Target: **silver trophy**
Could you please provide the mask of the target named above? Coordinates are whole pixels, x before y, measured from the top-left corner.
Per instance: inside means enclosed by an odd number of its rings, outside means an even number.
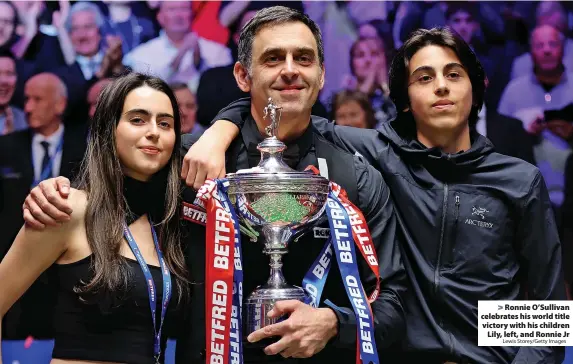
[[[264,242],[264,253],[270,257],[270,275],[266,283],[256,288],[247,298],[244,334],[248,335],[252,332],[278,321],[278,318],[268,318],[267,314],[278,300],[295,300],[306,301],[307,295],[301,287],[291,285],[286,282],[282,272],[282,256],[288,252],[288,246],[293,237],[319,218],[325,210],[329,186],[328,180],[311,172],[299,172],[292,169],[283,161],[282,155],[287,146],[276,137],[282,109],[269,98],[269,102],[264,111],[264,117],[270,119],[270,123],[266,130],[268,137],[258,144],[258,149],[261,153],[261,159],[257,167],[226,175],[229,182],[228,195],[234,206],[241,223],[241,230],[252,237],[261,237]]]

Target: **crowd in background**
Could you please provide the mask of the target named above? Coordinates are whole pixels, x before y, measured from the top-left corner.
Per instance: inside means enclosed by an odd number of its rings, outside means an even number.
[[[375,2],[347,1],[263,1],[123,2],[119,1],[87,2],[0,1],[0,222],[0,260],[4,255],[23,223],[21,206],[31,187],[43,179],[58,175],[73,178],[85,151],[85,138],[99,93],[113,76],[133,70],[158,75],[171,85],[178,99],[184,133],[202,133],[221,108],[246,94],[237,87],[233,74],[240,30],[260,8],[280,4],[306,12],[321,27],[325,53],[326,82],[313,112],[343,125],[373,129],[395,117],[398,112],[389,97],[388,70],[394,52],[414,29],[448,25],[469,44],[482,62],[488,81],[485,105],[480,114],[476,129],[491,140],[499,152],[523,159],[539,167],[547,185],[562,235],[567,281],[573,280],[573,218],[573,2],[453,2],[431,1],[417,2],[397,1]],[[3,338],[50,337],[50,298],[46,293],[48,274],[38,281],[4,319]],[[42,307],[38,307],[38,297],[44,298]]]

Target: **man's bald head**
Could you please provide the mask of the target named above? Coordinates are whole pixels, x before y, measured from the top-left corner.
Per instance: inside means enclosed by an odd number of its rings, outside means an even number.
[[[25,85],[25,94],[26,100],[24,109],[28,120],[29,127],[40,133],[47,135],[56,130],[61,122],[67,103],[67,88],[60,78],[53,74],[49,73],[41,73],[30,78]]]
[[[537,71],[547,73],[552,73],[558,71],[562,66],[563,51],[564,37],[562,33],[554,27],[550,25],[542,25],[535,28],[534,29],[531,34],[530,41],[531,54]]]

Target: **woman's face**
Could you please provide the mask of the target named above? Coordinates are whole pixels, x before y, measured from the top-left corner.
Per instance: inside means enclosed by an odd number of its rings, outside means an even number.
[[[366,79],[371,74],[376,74],[380,72],[386,72],[386,63],[385,56],[381,40],[377,38],[370,38],[359,41],[351,55],[354,72],[354,76],[360,81]]]
[[[167,95],[148,86],[142,86],[131,91],[126,97],[121,116],[115,134],[117,152],[125,174],[137,180],[145,181],[166,166],[171,157],[176,140],[174,113],[171,101]]]
[[[338,106],[335,112],[335,121],[337,125],[350,126],[360,128],[368,128],[368,124],[366,118],[366,112],[360,105],[357,101],[351,100],[345,102]]]

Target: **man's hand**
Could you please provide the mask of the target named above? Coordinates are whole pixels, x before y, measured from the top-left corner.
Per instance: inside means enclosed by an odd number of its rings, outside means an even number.
[[[119,36],[108,35],[106,38],[107,48],[102,61],[100,68],[96,74],[96,78],[100,79],[116,73],[120,72],[123,67],[122,62],[123,56],[122,41]]]
[[[218,120],[215,124],[205,131],[199,139],[188,151],[183,160],[181,178],[186,180],[186,186],[193,187],[196,191],[203,185],[206,179],[214,179],[224,177],[226,173],[225,168],[225,154],[226,150],[238,133],[238,128],[233,124],[224,120]]]
[[[268,346],[264,350],[267,355],[274,355],[279,354],[286,358],[290,357],[299,358],[309,358],[322,350],[330,339],[336,335],[338,323],[335,313],[330,308],[315,308],[296,300],[286,300],[276,302],[274,308],[267,314],[271,317],[279,317],[285,314],[289,315],[288,319],[272,325],[267,326],[250,334],[248,337],[249,342],[253,343],[265,338],[279,336],[282,338],[277,342]]]
[[[573,123],[563,120],[552,120],[547,122],[547,128],[555,134],[568,142],[573,135]]]
[[[526,130],[530,135],[537,136],[541,134],[541,133],[546,127],[547,126],[544,121],[542,117],[537,117],[534,121],[530,123]]]
[[[27,196],[23,205],[23,214],[26,225],[34,229],[40,230],[48,226],[56,226],[57,224],[69,221],[72,210],[67,199],[70,192],[70,181],[64,177],[58,177],[42,181],[38,186],[34,187],[28,196]]]

